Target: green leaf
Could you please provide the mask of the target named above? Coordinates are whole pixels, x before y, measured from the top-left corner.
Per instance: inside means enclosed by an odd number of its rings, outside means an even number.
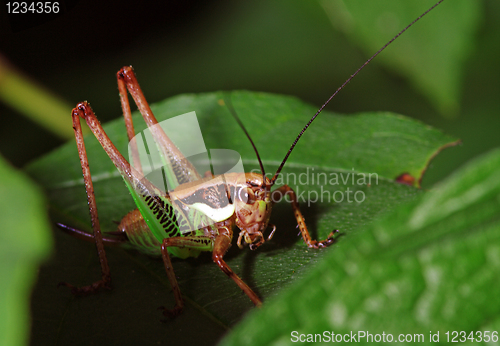
[[[47,257],[52,245],[50,234],[49,223],[42,195],[38,188],[22,173],[12,168],[0,155],[0,219],[3,223],[0,232],[0,345],[24,345],[28,343],[28,332],[30,328],[30,322],[28,302],[40,262]]]
[[[364,230],[362,237],[350,237],[335,251],[329,252],[302,280],[283,292],[260,311],[255,311],[225,340],[224,345],[264,345],[290,343],[292,330],[306,335],[333,331],[337,334],[364,331],[374,334],[392,334],[395,341],[399,334],[422,334],[426,343],[430,343],[429,332],[439,333],[441,343],[446,343],[446,331],[465,331],[467,336],[472,331],[500,331],[500,302],[496,288],[500,283],[498,273],[500,266],[500,148],[471,162],[433,190],[398,208]]]
[[[481,3],[477,1],[454,0],[446,1],[431,13],[422,19],[422,23],[418,23],[418,30],[410,30],[405,33],[405,39],[390,48],[392,54],[383,54],[378,59],[389,69],[408,78],[415,88],[427,97],[444,114],[455,114],[459,108],[462,89],[462,66],[473,50],[475,32],[480,25]],[[335,27],[343,31],[356,42],[368,54],[373,54],[408,23],[412,22],[416,17],[437,2],[437,0],[417,1],[418,2],[393,0],[373,1],[359,1],[321,0],[320,2]]]
[[[275,237],[256,251],[240,250],[234,245],[226,255],[227,263],[265,300],[280,295],[283,287],[305,276],[323,256],[342,248],[344,239],[357,238],[362,228],[382,213],[419,194],[418,189],[393,181],[403,173],[409,173],[418,181],[428,162],[440,149],[456,140],[416,121],[392,114],[378,113],[343,116],[325,111],[306,132],[285,166],[280,182],[290,184],[297,192],[308,225],[314,238],[323,239],[334,229],[340,229],[343,235],[338,244],[322,251],[309,250],[297,235],[296,223],[289,205],[283,202],[274,206],[271,221],[278,227]],[[34,340],[44,339],[63,344],[116,343],[120,342],[150,344],[168,339],[169,344],[187,342],[213,343],[247,311],[253,309],[250,301],[233,282],[226,277],[212,261],[208,252],[195,259],[175,260],[173,264],[182,292],[187,299],[187,306],[181,317],[163,324],[157,306],[173,306],[173,298],[161,260],[118,248],[109,248],[107,252],[112,273],[114,290],[89,297],[75,298],[65,289],[55,290],[55,284],[63,280],[80,286],[99,279],[99,265],[94,246],[56,231],[57,257],[42,271],[38,288],[34,295]],[[268,174],[274,173],[297,134],[315,112],[315,108],[291,97],[249,92],[231,92],[231,98],[234,106],[258,148]],[[76,147],[73,143],[69,143],[31,165],[26,170],[47,190],[55,220],[90,232],[87,202]],[[152,106],[153,111],[160,120],[196,110],[207,149],[223,148],[236,150],[241,154],[246,171],[259,168],[251,145],[222,102],[223,93],[178,96]],[[101,224],[105,231],[114,231],[119,220],[135,206],[115,168],[95,139],[88,137],[86,142]],[[127,139],[123,121],[119,120],[106,125],[105,130],[123,154],[127,152]],[[148,332],[139,336],[132,331],[142,328]],[[82,322],[92,320],[92,333]],[[136,120],[136,130],[141,131],[145,126]],[[357,204],[353,199],[364,200]]]

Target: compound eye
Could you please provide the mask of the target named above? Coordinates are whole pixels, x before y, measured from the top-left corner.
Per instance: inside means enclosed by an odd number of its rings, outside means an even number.
[[[238,196],[239,200],[247,204],[252,204],[256,201],[255,196],[253,190],[247,187],[242,187],[238,192]]]

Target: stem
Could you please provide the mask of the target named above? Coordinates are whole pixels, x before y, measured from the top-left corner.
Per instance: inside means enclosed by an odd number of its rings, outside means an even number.
[[[0,100],[18,112],[54,134],[60,138],[66,140],[70,139],[74,136],[71,123],[71,111],[72,107],[64,101],[33,81],[20,73],[0,55]]]

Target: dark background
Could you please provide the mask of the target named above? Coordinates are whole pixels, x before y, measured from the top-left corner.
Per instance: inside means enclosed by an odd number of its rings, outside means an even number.
[[[335,31],[321,7],[313,2],[288,1],[266,2],[194,1],[163,1],[153,6],[140,2],[98,1],[66,1],[61,6],[61,15],[40,24],[46,18],[35,20],[7,15],[3,6],[0,27],[0,53],[21,72],[65,100],[68,106],[68,126],[70,126],[69,109],[79,101],[89,100],[102,123],[121,115],[117,94],[115,73],[122,65],[133,65],[148,99],[152,103],[177,94],[239,89],[274,92],[294,95],[319,106],[367,57],[342,34]],[[389,110],[417,118],[463,140],[462,147],[448,149],[435,160],[423,184],[429,186],[448,174],[469,159],[500,144],[497,97],[499,89],[497,62],[499,49],[498,1],[483,1],[480,26],[477,30],[475,46],[464,67],[463,96],[458,114],[445,118],[421,95],[409,87],[406,80],[382,67],[375,61],[337,97],[328,109],[344,113],[372,110]],[[15,165],[20,167],[62,143],[60,139],[21,116],[14,110],[0,103],[0,151]]]

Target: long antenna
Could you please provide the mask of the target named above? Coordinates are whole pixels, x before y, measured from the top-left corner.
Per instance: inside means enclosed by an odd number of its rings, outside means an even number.
[[[224,101],[229,110],[239,125],[242,129],[249,140],[256,154],[261,170],[261,171],[263,178],[263,187],[265,183],[265,172],[264,167],[257,149],[253,141],[250,136],[239,117],[238,116],[230,100],[230,95],[226,97],[224,97]]]
[[[299,140],[303,134],[319,114],[328,104],[349,82],[367,65],[388,46],[408,29],[414,24],[418,21],[424,16],[436,7],[445,0],[440,0],[434,5],[422,14],[402,30],[389,41],[380,49],[367,60],[362,66],[357,69],[357,71],[348,78],[330,97],[319,109],[306,125],[304,127],[295,140],[291,146],[285,157],[274,176],[271,180],[270,185],[271,186],[274,184],[278,176],[291,153]]]

